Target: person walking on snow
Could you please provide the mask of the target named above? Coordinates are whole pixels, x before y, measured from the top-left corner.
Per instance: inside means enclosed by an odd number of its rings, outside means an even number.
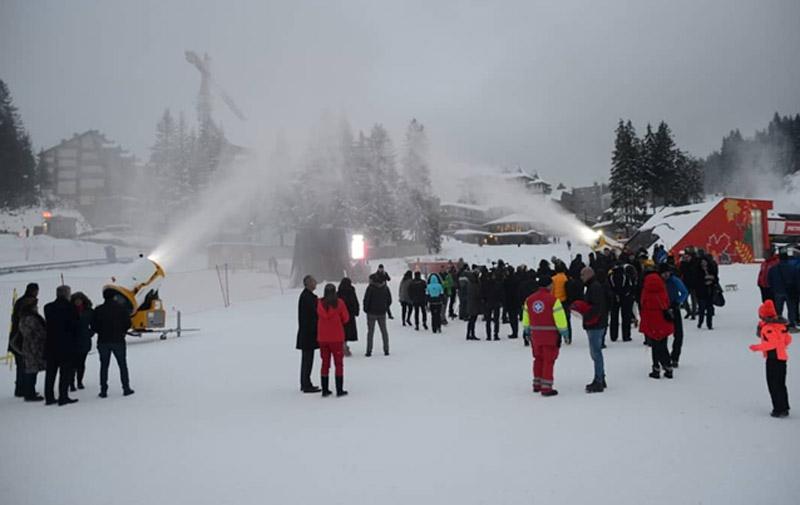
[[[428,299],[431,316],[431,325],[433,333],[441,333],[442,319],[447,314],[443,314],[447,299],[445,293],[445,289],[440,282],[438,274],[430,274],[426,291]]]
[[[44,310],[47,332],[47,337],[45,351],[47,362],[45,381],[45,398],[47,406],[57,403],[62,406],[77,402],[79,400],[69,398],[68,391],[72,378],[74,364],[77,353],[77,335],[78,313],[70,302],[71,291],[69,286],[59,286],[56,291],[56,300],[45,305]],[[56,376],[58,374],[58,398],[56,399],[54,391]]]
[[[337,398],[349,394],[343,389],[344,379],[344,356],[345,326],[350,319],[346,303],[337,296],[336,286],[332,284],[326,284],[324,291],[323,298],[317,301],[317,338],[322,363],[320,372],[321,376],[322,396],[326,397],[332,395],[329,386],[329,374],[331,358],[333,358],[335,369],[335,382]]]
[[[399,285],[398,296],[401,306],[401,311],[402,325],[404,326],[413,324],[411,322],[412,309],[413,305],[410,297],[409,290],[410,285],[412,282],[412,273],[409,269],[404,275]]]
[[[761,351],[766,359],[766,379],[773,406],[771,416],[776,418],[787,417],[790,409],[786,384],[786,378],[788,355],[786,348],[791,344],[792,339],[787,329],[788,321],[779,316],[772,300],[766,300],[759,308],[759,321],[757,333],[761,340],[760,344],[750,345],[750,350],[756,352]]]
[[[12,310],[11,323],[11,327],[9,335],[9,342],[7,350],[13,354],[15,360],[16,370],[15,391],[14,393],[15,397],[25,397],[26,377],[24,358],[20,351],[15,350],[16,347],[22,349],[22,343],[20,340],[15,347],[14,341],[19,339],[18,327],[20,318],[21,308],[26,302],[27,298],[37,300],[39,292],[39,286],[35,283],[29,283],[26,287],[24,294],[14,303]]]
[[[38,372],[45,370],[47,364],[45,359],[46,325],[44,318],[37,311],[37,297],[24,297],[22,304],[18,308],[18,330],[19,338],[16,342],[22,341],[19,350],[15,351],[24,358],[16,363],[18,367],[24,367],[23,388],[22,392],[26,402],[41,402],[44,398],[35,391],[36,379]]]
[[[682,316],[680,307],[685,303],[689,296],[689,290],[675,273],[674,267],[664,263],[659,266],[659,271],[661,276],[664,280],[668,294],[674,329],[672,350],[670,354],[671,365],[673,369],[678,368],[682,349],[683,339],[683,327]]]
[[[341,281],[337,292],[338,298],[345,303],[350,317],[344,328],[345,332],[344,352],[346,357],[351,356],[351,351],[347,342],[354,342],[358,340],[357,319],[360,313],[360,307],[357,294],[350,278],[344,277]]]
[[[603,341],[608,325],[608,299],[605,286],[596,279],[594,270],[590,267],[585,267],[581,273],[581,280],[586,286],[585,299],[572,302],[571,309],[583,316],[583,326],[587,334],[589,342],[590,355],[594,364],[594,377],[592,382],[586,385],[586,393],[602,393],[607,386],[605,378],[604,360],[602,350]]]
[[[317,283],[314,277],[307,274],[303,279],[304,288],[300,295],[298,302],[298,327],[296,349],[301,351],[300,387],[303,393],[315,393],[320,392],[320,388],[311,383],[311,376],[315,351],[318,347],[317,336],[317,297],[314,293]]]
[[[422,314],[422,321],[423,327],[426,331],[428,329],[427,322],[427,314],[426,303],[427,305],[426,293],[427,283],[421,277],[421,273],[418,271],[414,273],[414,277],[412,281],[409,285],[409,296],[412,302],[414,311],[414,320],[415,330],[419,332],[420,317],[419,319],[420,311]]]
[[[91,323],[91,331],[97,333],[97,348],[100,359],[100,380],[101,390],[99,395],[102,399],[107,397],[108,381],[108,371],[112,353],[115,357],[119,370],[124,397],[135,393],[130,387],[129,374],[126,355],[126,344],[125,340],[128,330],[131,326],[130,315],[123,305],[117,299],[117,295],[111,290],[105,290],[103,294],[104,298],[104,303],[100,305],[94,310]]]
[[[377,323],[380,329],[383,345],[383,351],[385,356],[389,356],[389,336],[386,323],[386,319],[389,312],[392,301],[392,297],[384,276],[378,274],[374,274],[370,277],[370,281],[365,293],[362,306],[364,311],[367,315],[367,321],[368,325],[366,358],[372,355],[375,324]]]
[[[549,277],[543,276],[539,278],[540,289],[526,299],[523,311],[523,327],[531,334],[533,359],[533,393],[539,392],[546,397],[558,395],[558,391],[553,388],[554,382],[554,365],[559,353],[561,340],[568,335],[566,314],[560,301],[551,293],[552,282]]]
[[[645,335],[651,347],[652,371],[649,376],[655,379],[660,379],[660,368],[664,368],[664,376],[670,379],[674,377],[667,345],[667,337],[673,333],[674,327],[672,320],[672,312],[666,286],[660,275],[655,271],[650,271],[644,275],[641,299],[641,319],[639,329],[641,333]]]

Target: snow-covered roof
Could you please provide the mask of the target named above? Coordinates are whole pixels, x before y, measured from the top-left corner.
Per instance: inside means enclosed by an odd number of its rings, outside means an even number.
[[[460,229],[453,232],[453,236],[463,236],[474,235],[487,236],[491,234],[484,231],[471,229]]]
[[[489,211],[491,209],[487,206],[471,204],[456,202],[441,202],[439,207],[446,207],[444,206],[454,207],[483,212]]]
[[[593,229],[597,229],[609,226],[614,224],[616,223],[612,220],[608,220],[600,222],[593,224],[592,226]]]
[[[531,216],[519,213],[515,213],[513,214],[507,215],[489,222],[484,225],[486,226],[503,224],[524,223],[532,223],[536,222]]]
[[[641,226],[640,231],[646,231],[651,230],[659,236],[660,240],[667,248],[671,248],[695,226],[723,199],[715,198],[706,202],[690,205],[674,207],[666,207],[658,211],[646,222]]]

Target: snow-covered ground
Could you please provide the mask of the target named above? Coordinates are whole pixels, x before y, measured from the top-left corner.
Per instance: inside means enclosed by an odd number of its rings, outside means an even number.
[[[323,398],[298,392],[299,353],[294,350],[298,289],[281,292],[274,276],[237,271],[231,277],[232,307],[223,309],[216,273],[187,265],[168,274],[161,293],[167,304],[187,311],[185,324],[203,331],[167,341],[130,339],[128,356],[135,396],[122,398],[116,368],[112,363],[110,398],[98,399],[97,355],[89,356],[87,389],[74,394],[81,402],[65,408],[28,404],[12,397],[13,372],[6,367],[0,373],[0,448],[0,502],[11,504],[262,504],[266,503],[419,504],[797,504],[800,484],[794,475],[800,449],[798,417],[772,420],[761,356],[750,352],[758,302],[754,266],[721,267],[722,282],[739,286],[718,314],[714,331],[687,328],[683,357],[674,381],[649,379],[649,351],[638,338],[629,343],[610,343],[605,355],[609,389],[603,394],[585,395],[583,388],[593,373],[584,332],[578,331],[573,346],[563,346],[556,367],[557,398],[544,398],[530,393],[531,356],[520,340],[465,342],[463,322],[452,322],[438,335],[402,328],[398,317],[390,323],[392,355],[364,358],[366,324],[362,316],[354,356],[345,361],[348,398]],[[450,251],[476,262],[491,257],[534,264],[559,246],[504,248],[458,246]],[[101,284],[114,270],[113,265],[69,271],[67,282],[98,299]],[[56,277],[47,273],[0,277],[0,318],[7,317],[9,287],[21,289],[30,277]],[[792,399],[800,392],[800,376],[790,361],[788,386]],[[396,293],[403,262],[385,261],[393,277],[392,292]],[[50,279],[41,299],[50,300],[57,279]]]

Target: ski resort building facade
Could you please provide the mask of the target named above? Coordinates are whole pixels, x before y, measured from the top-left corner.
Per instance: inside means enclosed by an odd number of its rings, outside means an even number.
[[[44,151],[41,158],[47,173],[48,189],[53,197],[78,209],[93,227],[133,223],[135,203],[133,181],[137,180],[141,169],[134,156],[130,154],[96,130],[90,130],[82,134],[76,134],[71,138]]]

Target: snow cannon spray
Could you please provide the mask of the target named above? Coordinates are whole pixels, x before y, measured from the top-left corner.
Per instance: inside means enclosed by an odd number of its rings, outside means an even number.
[[[112,283],[103,287],[104,298],[109,291],[128,311],[131,317],[131,326],[133,330],[138,331],[164,327],[166,316],[163,304],[158,295],[158,290],[162,281],[165,276],[165,272],[158,262],[150,258],[144,258],[141,254],[138,259],[132,263],[129,269],[122,275],[118,277],[112,277]]]

